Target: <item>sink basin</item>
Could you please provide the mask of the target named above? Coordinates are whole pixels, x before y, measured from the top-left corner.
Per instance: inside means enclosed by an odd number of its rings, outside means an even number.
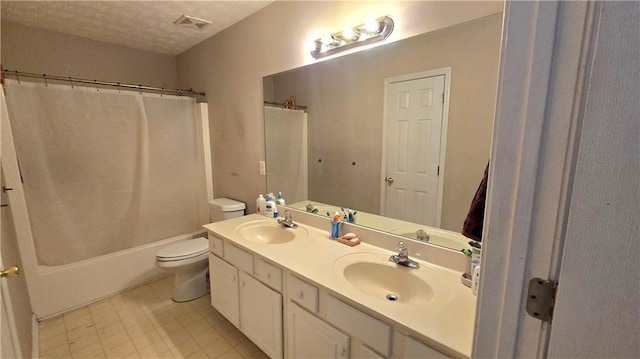
[[[295,229],[287,228],[277,223],[275,219],[268,221],[263,220],[250,222],[241,225],[236,228],[234,232],[235,235],[243,239],[258,243],[267,244],[281,244],[286,243],[298,238],[305,238],[308,234],[307,230],[301,227]]]
[[[418,270],[398,265],[388,260],[389,255],[374,253],[356,253],[341,257],[334,262],[333,270],[350,285],[359,291],[373,297],[386,301],[411,304],[419,304],[449,297],[450,292],[444,279],[434,270],[423,264]]]

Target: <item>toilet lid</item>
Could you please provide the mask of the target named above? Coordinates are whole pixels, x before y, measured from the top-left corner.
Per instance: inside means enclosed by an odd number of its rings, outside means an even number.
[[[199,238],[182,240],[160,249],[155,256],[159,259],[170,260],[186,259],[200,255],[208,251],[208,239],[203,237],[197,237]]]

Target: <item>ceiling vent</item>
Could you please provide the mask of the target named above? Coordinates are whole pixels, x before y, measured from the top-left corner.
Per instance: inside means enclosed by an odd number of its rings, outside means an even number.
[[[211,22],[193,17],[194,16],[185,15],[183,15],[175,21],[174,24],[198,30],[202,30],[205,27],[211,24]]]

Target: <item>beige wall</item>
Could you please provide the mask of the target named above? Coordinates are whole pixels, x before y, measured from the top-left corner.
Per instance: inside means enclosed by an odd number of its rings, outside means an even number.
[[[265,94],[265,100],[280,102],[294,94],[299,104],[307,106],[309,115],[309,199],[379,214],[381,200],[379,195],[382,182],[383,103],[385,78],[446,67],[450,67],[452,72],[444,180],[442,227],[456,231],[460,230],[489,157],[494,113],[502,16],[498,14],[485,18],[407,39],[384,46],[269,77],[272,82],[264,87],[271,88],[271,99]],[[269,188],[270,192],[287,189]]]
[[[36,28],[4,21],[1,24],[1,61],[4,69],[15,70],[24,72],[45,73],[51,75],[92,79],[173,88],[177,87],[176,61],[174,56],[135,49],[70,35]]]
[[[247,203],[249,213],[255,210],[255,197],[266,190],[265,177],[259,175],[258,161],[264,160],[264,133],[262,107],[262,77],[268,75],[314,62],[305,49],[305,44],[319,36],[323,32],[335,32],[347,25],[355,25],[372,16],[390,15],[395,19],[396,28],[388,41],[393,41],[501,12],[503,2],[485,2],[481,1],[465,2],[411,1],[365,2],[276,2],[220,33],[176,57],[180,86],[196,88],[206,92],[209,105],[213,152],[214,192],[217,197],[230,197]]]

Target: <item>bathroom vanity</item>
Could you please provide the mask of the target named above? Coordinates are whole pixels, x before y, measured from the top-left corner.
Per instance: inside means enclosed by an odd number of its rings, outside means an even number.
[[[404,267],[389,261],[390,256],[397,253],[395,246],[402,237],[360,228],[356,230],[363,243],[352,248],[329,238],[329,222],[319,217],[297,212],[293,216],[299,228],[292,229],[279,225],[276,220],[254,214],[208,225],[210,253],[209,258],[212,305],[271,358],[294,358],[311,357],[334,358],[418,358],[469,357],[471,353],[476,300],[469,288],[461,284],[460,277],[465,265],[465,257],[458,252],[409,240],[409,257],[421,264],[419,269]]]

